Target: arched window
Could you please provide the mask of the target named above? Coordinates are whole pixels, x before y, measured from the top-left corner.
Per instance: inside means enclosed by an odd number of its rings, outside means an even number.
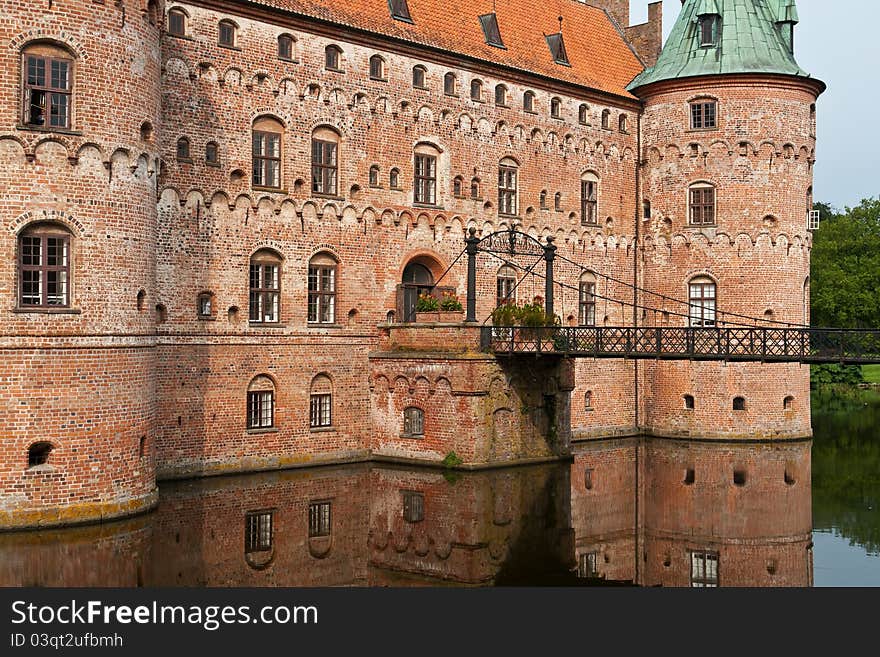
[[[579,105],[578,115],[579,123],[583,125],[588,124],[588,118],[589,106],[586,104]]]
[[[596,326],[596,276],[590,272],[586,272],[579,278],[579,325],[584,326]]]
[[[562,210],[562,206],[561,201],[562,197],[561,192],[557,192],[554,197],[554,208],[557,212]]]
[[[610,129],[610,117],[611,113],[609,109],[602,110],[601,119],[601,127],[604,129]]]
[[[456,176],[453,181],[453,195],[456,197],[462,197],[462,192],[463,180],[461,176]]]
[[[205,160],[207,164],[212,165],[219,165],[219,150],[217,142],[207,142],[205,149]]]
[[[436,205],[437,169],[439,150],[430,144],[420,144],[416,146],[414,157],[414,183],[413,200],[415,204]]]
[[[689,410],[693,410],[695,407],[695,399],[692,395],[686,394],[684,397],[684,403],[685,409]]]
[[[273,380],[265,375],[258,375],[250,382],[247,392],[247,429],[266,429],[275,427],[275,386]]]
[[[449,72],[444,75],[444,94],[452,96],[457,94],[457,90],[456,78],[453,72]]]
[[[291,35],[283,34],[278,37],[278,57],[283,60],[290,61],[295,61],[295,55],[294,48],[295,40]]]
[[[792,410],[794,403],[794,396],[786,396],[783,400],[783,410]]]
[[[534,112],[534,104],[535,96],[534,92],[530,91],[526,91],[523,96],[523,107],[524,111],[529,112]]]
[[[378,165],[371,165],[368,176],[368,183],[370,187],[379,187],[379,169]]]
[[[815,138],[816,134],[816,120],[817,122],[816,113],[816,107],[815,103],[810,105],[810,136]]]
[[[426,84],[427,70],[424,66],[418,65],[413,67],[412,76],[412,87],[420,89],[426,89]]]
[[[399,169],[395,168],[391,168],[389,175],[389,185],[391,189],[400,189],[399,173],[400,175]]]
[[[716,325],[716,283],[709,277],[702,276],[691,279],[688,284],[690,309],[689,318],[689,325],[693,327],[711,327]]]
[[[50,307],[70,307],[71,261],[71,235],[64,227],[53,224],[35,224],[26,228],[18,237],[19,260],[18,264],[19,282],[19,305],[23,308]]]
[[[252,183],[254,187],[277,189],[281,188],[281,180],[282,172],[281,161],[282,137],[284,129],[280,121],[271,117],[261,117],[254,121],[252,135]]]
[[[314,324],[335,324],[336,291],[338,263],[334,257],[328,253],[322,251],[311,258],[308,269],[308,322]]]
[[[424,413],[422,409],[415,407],[409,407],[404,410],[403,417],[403,436],[408,437],[423,437],[424,433]]]
[[[475,200],[479,198],[480,194],[480,182],[479,178],[474,177],[471,182],[470,191],[471,199]]]
[[[562,103],[560,98],[556,97],[551,99],[550,108],[550,114],[552,118],[561,118],[561,109]]]
[[[508,91],[506,85],[500,84],[495,87],[495,104],[499,106],[507,106],[507,97]]]
[[[593,410],[593,392],[589,390],[584,393],[584,411],[588,412]]]
[[[340,137],[336,131],[327,127],[321,127],[313,131],[312,136],[312,193],[319,195],[337,196],[338,191],[338,156]]]
[[[155,26],[157,25],[159,16],[158,0],[148,0],[147,5],[147,17],[150,25]]]
[[[58,46],[46,43],[35,43],[27,46],[22,52],[24,98],[23,103],[24,113],[22,122],[29,127],[68,129],[72,127],[72,111],[74,68],[74,58],[70,52]]]
[[[498,270],[496,277],[496,307],[509,303],[514,303],[516,300],[517,272],[513,267],[505,265]]]
[[[386,63],[384,58],[377,54],[370,57],[369,62],[369,72],[370,78],[374,80],[387,81]]]
[[[643,202],[643,219],[650,219],[652,215],[651,212],[651,204],[650,200],[645,199]]]
[[[47,464],[50,455],[53,449],[53,445],[48,442],[38,442],[31,445],[28,449],[28,466],[29,468]]]
[[[310,428],[314,429],[332,427],[332,383],[329,377],[323,374],[319,374],[312,379],[310,390]]]
[[[744,397],[738,396],[734,397],[732,406],[734,411],[746,411],[746,402]]]
[[[697,183],[689,186],[689,216],[690,224],[695,226],[706,225],[715,225],[716,221],[716,202],[715,187],[708,183]]]
[[[621,114],[619,117],[619,131],[622,133],[628,133],[628,120],[626,114]]]
[[[168,11],[168,34],[175,36],[185,36],[186,32],[186,23],[187,17],[184,11],[178,8],[174,8]]]
[[[236,43],[236,38],[237,26],[232,20],[221,20],[218,25],[218,41],[219,45],[227,47],[235,47]]]
[[[482,101],[482,83],[479,79],[475,79],[471,81],[470,88],[470,96],[472,100],[477,101]]]
[[[338,46],[330,44],[325,49],[325,68],[332,71],[341,72],[342,54],[342,50]]]
[[[250,292],[249,299],[250,303],[249,320],[253,323],[278,323],[280,316],[280,285],[281,259],[278,254],[267,249],[255,252],[250,261]]]
[[[539,205],[541,209],[547,209],[547,190],[541,190],[539,197]]]
[[[498,203],[499,213],[503,215],[516,215],[517,212],[518,166],[517,162],[511,158],[504,158],[499,162],[498,183]]]
[[[186,137],[181,137],[177,140],[176,149],[176,159],[179,161],[191,161],[190,140]]]
[[[593,172],[585,172],[581,177],[581,221],[582,225],[598,225],[598,191],[599,179]]]

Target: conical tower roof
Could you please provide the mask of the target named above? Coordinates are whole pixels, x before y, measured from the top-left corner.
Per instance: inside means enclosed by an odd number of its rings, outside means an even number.
[[[809,78],[809,74],[799,67],[780,29],[783,23],[796,23],[798,19],[795,0],[684,0],[680,15],[655,65],[641,73],[626,87],[631,91],[656,82],[697,76],[752,73],[778,74]],[[699,17],[711,13],[721,18],[716,46],[702,46]]]

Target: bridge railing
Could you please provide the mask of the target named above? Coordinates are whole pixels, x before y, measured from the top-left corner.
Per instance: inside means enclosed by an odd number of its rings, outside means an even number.
[[[502,354],[556,354],[576,357],[677,359],[820,363],[880,363],[880,330],[742,327],[483,327],[481,341],[484,350]]]

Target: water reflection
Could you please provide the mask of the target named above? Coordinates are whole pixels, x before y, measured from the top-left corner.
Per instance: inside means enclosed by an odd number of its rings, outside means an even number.
[[[651,586],[811,586],[812,580],[810,481],[810,444],[739,446],[627,438],[580,445],[572,463],[458,474],[375,465],[361,465],[198,480],[163,484],[159,509],[150,515],[100,526],[0,535],[0,586],[300,586],[551,585],[636,584]]]

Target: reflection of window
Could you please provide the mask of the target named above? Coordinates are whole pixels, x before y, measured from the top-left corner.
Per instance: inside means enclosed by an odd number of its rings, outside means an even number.
[[[424,518],[424,497],[421,493],[405,491],[403,494],[403,515],[406,522],[413,523],[421,522]]]
[[[245,523],[245,552],[250,553],[254,552],[267,551],[272,549],[273,534],[273,514],[270,510],[265,512],[251,512],[246,514]]]
[[[314,323],[331,324],[335,322],[336,278],[337,264],[334,258],[326,253],[318,253],[309,261],[308,276],[308,323]]]
[[[317,537],[328,536],[331,534],[331,501],[324,501],[309,504],[309,538]]]
[[[689,282],[689,301],[690,305],[689,322],[691,327],[715,326],[716,316],[716,287],[714,281],[706,277],[698,277]]]
[[[66,307],[70,305],[70,234],[63,228],[52,225],[36,225],[25,230],[19,238],[19,268],[20,294],[19,299],[21,307]]]
[[[719,582],[718,574],[719,556],[717,552],[691,552],[691,587],[717,587]]]
[[[403,419],[404,423],[403,428],[403,436],[424,436],[424,412],[420,409],[416,407],[410,407],[405,409]]]
[[[598,577],[598,552],[590,552],[586,553],[580,554],[578,558],[578,578],[593,578]]]

